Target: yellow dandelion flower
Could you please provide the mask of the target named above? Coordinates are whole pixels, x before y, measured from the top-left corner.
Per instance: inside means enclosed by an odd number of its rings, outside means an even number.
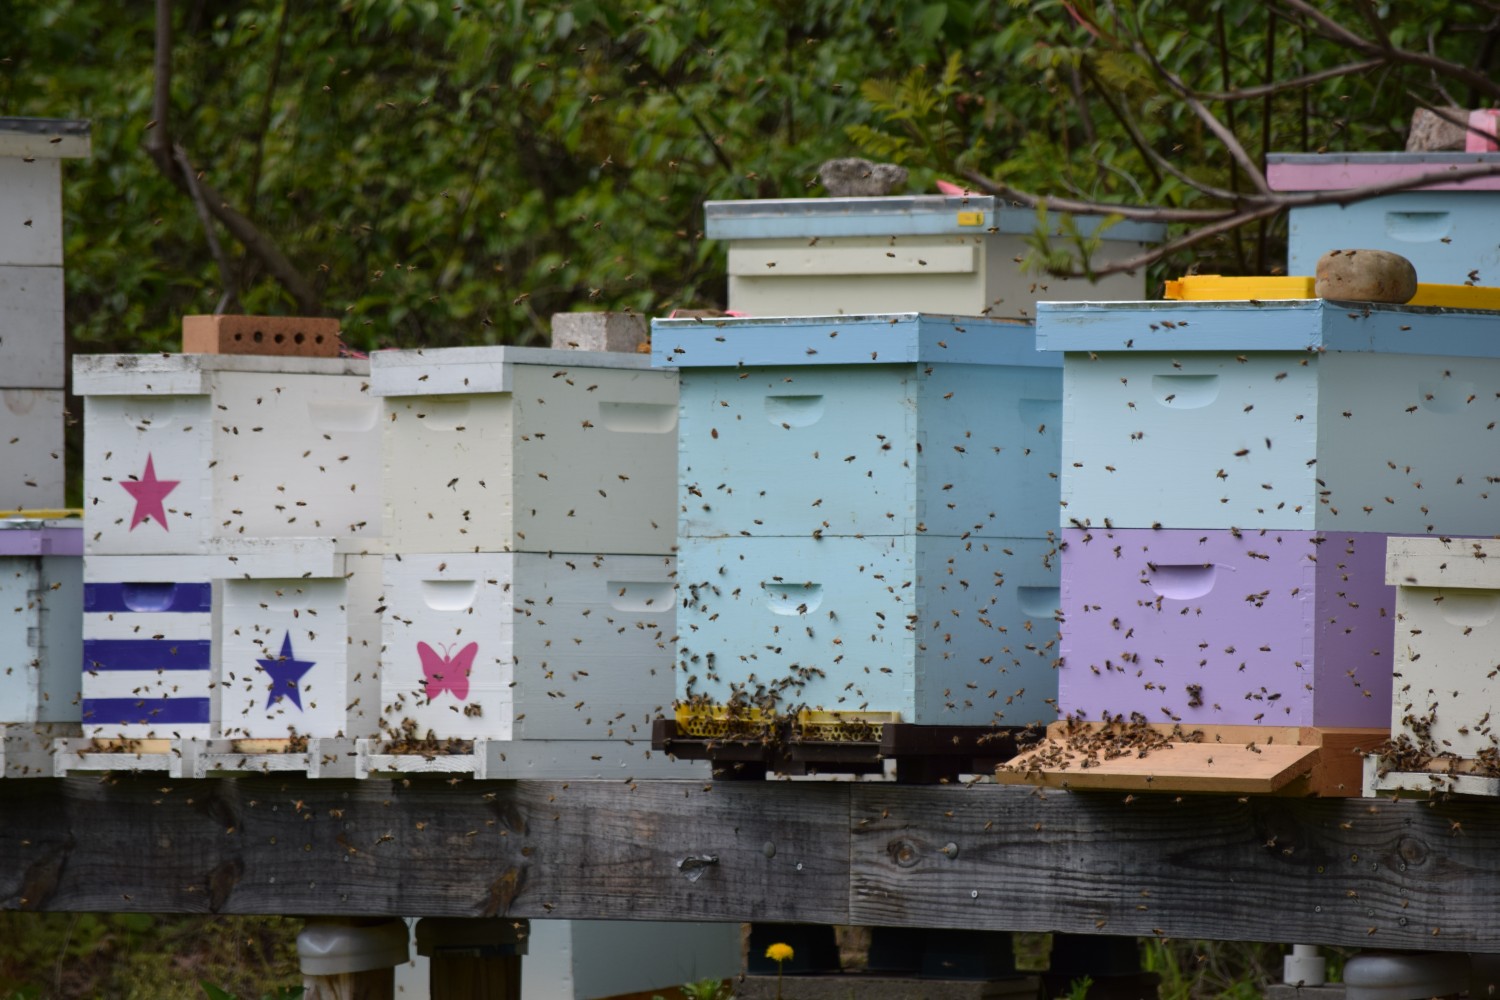
[[[765,952],[765,957],[780,964],[793,958],[794,954],[793,948],[787,944],[778,942],[770,945]]]

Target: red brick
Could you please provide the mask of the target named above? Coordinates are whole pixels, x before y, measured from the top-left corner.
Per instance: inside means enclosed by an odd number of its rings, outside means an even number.
[[[183,353],[241,354],[308,357],[338,357],[340,324],[335,318],[229,315],[193,315],[183,317]]]

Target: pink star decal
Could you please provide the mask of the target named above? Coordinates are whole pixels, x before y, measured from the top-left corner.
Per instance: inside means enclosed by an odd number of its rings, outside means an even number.
[[[133,531],[136,526],[147,519],[153,519],[165,530],[169,530],[162,501],[178,486],[180,481],[158,479],[154,469],[153,457],[149,452],[144,471],[139,481],[124,481],[119,484],[132,496],[136,504],[129,530]]]

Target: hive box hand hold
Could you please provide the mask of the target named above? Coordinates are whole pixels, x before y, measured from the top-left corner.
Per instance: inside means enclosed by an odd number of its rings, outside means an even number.
[[[993,537],[1042,537],[1057,525],[1061,379],[1058,354],[1036,351],[1031,323],[920,314],[876,316],[777,319],[657,320],[653,327],[653,363],[682,372],[679,468],[680,533],[685,537],[941,534]]]
[[[362,360],[204,355],[79,356],[74,363],[74,390],[85,398],[85,499],[88,529],[86,548],[91,553],[209,553],[218,540],[320,536],[374,538],[380,530],[378,401],[369,393],[368,362]]]
[[[666,555],[672,551],[675,529],[673,498],[676,471],[677,374],[652,370],[646,356],[506,347],[377,352],[372,358],[373,391],[383,399],[385,535],[392,552],[604,552]]]
[[[855,197],[707,202],[705,208],[707,237],[728,241],[729,309],[758,316],[864,314],[906,310],[1032,318],[1037,300],[1134,298],[1144,294],[1144,272],[1114,274],[1093,282],[1025,272],[1021,263],[1031,250],[1028,241],[1040,222],[1034,210],[1005,207],[990,196]],[[1057,244],[1071,246],[1074,239],[1100,238],[1091,256],[1095,268],[1126,259],[1162,237],[1164,226],[1126,222],[1104,225],[1102,217],[1049,214],[1043,225]]]
[[[1418,534],[1489,534],[1500,516],[1500,497],[1492,483],[1500,422],[1500,346],[1494,313],[1311,301],[1042,304],[1038,322],[1038,345],[1065,352],[1062,463],[1063,524],[1124,527],[1279,529]]]

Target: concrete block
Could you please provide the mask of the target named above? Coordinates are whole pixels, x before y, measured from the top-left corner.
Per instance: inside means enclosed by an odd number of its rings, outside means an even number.
[[[553,314],[551,349],[635,353],[648,341],[649,331],[644,317],[633,313],[603,312],[573,312]]]

